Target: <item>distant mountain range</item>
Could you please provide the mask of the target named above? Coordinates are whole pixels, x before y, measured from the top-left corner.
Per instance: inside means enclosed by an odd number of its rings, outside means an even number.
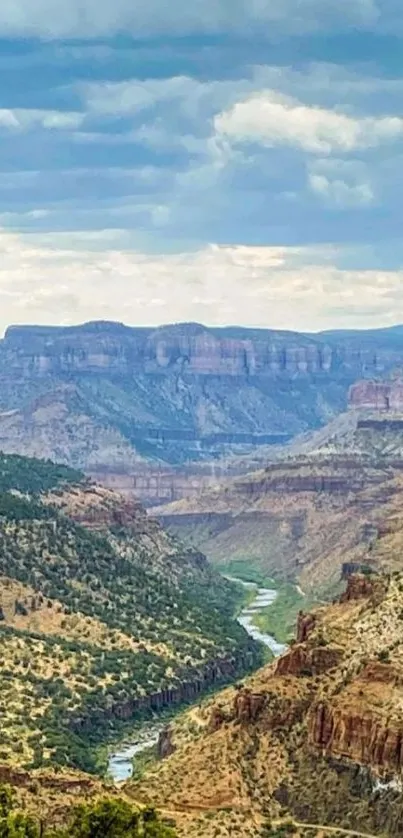
[[[359,378],[387,377],[403,364],[403,326],[369,331],[340,331],[312,334],[230,327],[220,329],[189,323],[150,328],[132,328],[118,323],[97,322],[71,327],[12,326],[0,343],[0,447],[5,451],[50,458],[85,470],[111,485],[136,492],[147,502],[170,499],[198,489],[211,479],[211,463],[225,464],[228,457],[248,454],[258,446],[286,441],[303,432],[318,428],[346,409],[348,388]]]

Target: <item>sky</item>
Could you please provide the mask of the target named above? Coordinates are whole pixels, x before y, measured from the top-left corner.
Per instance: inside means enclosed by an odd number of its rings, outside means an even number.
[[[142,325],[187,321],[312,331],[333,328],[371,328],[403,322],[403,245],[402,228],[403,158],[403,11],[399,0],[189,0],[188,4],[174,0],[68,0],[2,0],[0,7],[0,334],[11,323],[68,324],[99,319]]]

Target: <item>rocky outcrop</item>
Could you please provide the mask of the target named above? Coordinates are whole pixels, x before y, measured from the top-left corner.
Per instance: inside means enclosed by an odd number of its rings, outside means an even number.
[[[195,464],[192,468],[181,468],[171,469],[157,468],[151,464],[148,469],[143,466],[133,467],[127,471],[122,469],[92,468],[87,471],[96,482],[115,490],[130,497],[140,497],[143,504],[150,507],[173,502],[185,497],[189,498],[196,497],[203,491],[215,486],[219,480],[225,479],[231,472],[223,468],[201,467]]]
[[[242,689],[237,694],[234,701],[234,720],[242,724],[247,724],[256,720],[266,704],[266,698],[264,694],[258,693],[254,693],[247,689]]]
[[[335,757],[343,757],[361,765],[369,765],[375,770],[394,773],[401,770],[403,766],[403,725],[397,726],[389,726],[386,720],[378,717],[373,713],[365,713],[345,707],[340,708],[327,702],[321,702],[313,708],[309,718],[308,730],[310,742],[326,754]]]
[[[176,748],[173,741],[172,731],[168,725],[161,733],[158,740],[157,747],[157,751],[159,759],[166,759],[174,753]]]
[[[319,494],[323,493],[341,495],[359,491],[382,482],[385,478],[383,474],[374,470],[360,468],[356,458],[352,457],[328,457],[318,459],[306,457],[297,458],[286,463],[272,463],[265,470],[263,476],[256,474],[253,480],[246,480],[241,477],[236,479],[236,486],[239,493],[246,497],[259,497],[271,492],[286,494],[310,493]]]
[[[297,621],[296,640],[297,644],[304,643],[308,638],[311,633],[314,629],[316,625],[316,619],[315,615],[310,613],[306,614],[301,610],[298,615]]]
[[[398,379],[393,381],[382,381],[366,380],[357,382],[350,388],[349,395],[349,406],[353,409],[368,410],[385,413],[392,412],[403,413],[403,380]]]
[[[87,371],[105,373],[111,370],[125,375],[141,368],[150,373],[164,374],[176,367],[194,375],[224,375],[237,376],[274,375],[284,372],[291,374],[328,374],[337,367],[378,373],[388,366],[396,365],[403,356],[402,348],[396,341],[390,342],[387,332],[383,334],[383,342],[378,340],[376,353],[371,345],[371,337],[358,333],[354,345],[350,338],[340,333],[310,336],[289,332],[279,332],[272,330],[225,329],[207,328],[197,323],[186,323],[156,328],[131,328],[118,323],[102,321],[71,327],[11,327],[7,330],[2,349],[12,367],[47,375],[54,372],[82,372]]]
[[[117,718],[126,721],[147,716],[152,712],[156,712],[192,701],[196,699],[214,685],[223,685],[234,680],[250,668],[250,661],[242,654],[232,658],[223,658],[205,666],[203,670],[195,670],[193,678],[174,687],[163,689],[154,693],[121,701],[110,702],[106,707],[93,711],[88,715],[72,716],[70,723],[72,729],[81,733],[92,730],[109,719]]]
[[[61,792],[76,793],[81,794],[90,790],[96,788],[96,783],[88,777],[68,776],[51,772],[47,773],[42,772],[36,775],[22,770],[5,765],[0,765],[0,784],[4,784],[19,788],[27,788],[32,787],[35,783],[45,788]]]
[[[316,676],[321,675],[337,666],[340,662],[343,656],[343,650],[338,648],[327,646],[317,646],[311,649],[307,648],[303,645],[294,645],[290,650],[279,659],[276,665],[276,674],[282,676],[290,675],[295,676]]]
[[[344,603],[355,600],[370,598],[376,602],[380,601],[385,593],[386,585],[386,579],[372,575],[356,574],[348,577],[346,591],[340,596],[340,602]]]
[[[227,716],[222,706],[220,705],[213,705],[209,723],[208,728],[209,733],[213,733],[220,729],[227,720]]]

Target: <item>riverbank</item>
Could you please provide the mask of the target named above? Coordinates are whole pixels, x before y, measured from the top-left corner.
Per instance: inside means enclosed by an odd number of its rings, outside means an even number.
[[[254,619],[255,624],[260,631],[270,634],[274,634],[277,641],[281,644],[289,644],[291,640],[295,635],[295,629],[299,611],[312,609],[318,604],[312,596],[307,596],[295,585],[291,583],[285,583],[278,586],[276,591],[277,595],[273,602],[268,604],[268,607],[261,609]]]
[[[278,642],[274,636],[267,632],[259,629],[256,624],[256,618],[258,613],[275,602],[278,592],[272,588],[258,587],[255,582],[246,581],[238,578],[226,577],[240,585],[251,594],[245,598],[245,605],[237,619],[250,636],[268,648],[271,654],[276,657],[282,654],[287,649],[286,645]],[[151,722],[142,726],[140,730],[132,736],[131,741],[126,743],[110,755],[108,765],[108,775],[116,782],[121,782],[130,778],[133,773],[133,758],[153,748],[158,742],[161,731],[164,726],[159,722]]]
[[[246,627],[248,631],[250,626],[255,632],[249,631],[252,636],[260,640],[262,636],[267,637],[273,637],[280,647],[284,644],[288,644],[295,635],[298,614],[300,610],[310,610],[321,603],[312,595],[306,595],[296,583],[282,581],[267,576],[257,568],[253,566],[253,561],[246,559],[236,559],[228,562],[220,568],[221,573],[227,578],[238,583],[249,589],[267,589],[274,590],[276,595],[268,599],[266,604],[263,600],[260,607],[252,608],[251,621]],[[254,599],[251,593],[250,600]]]

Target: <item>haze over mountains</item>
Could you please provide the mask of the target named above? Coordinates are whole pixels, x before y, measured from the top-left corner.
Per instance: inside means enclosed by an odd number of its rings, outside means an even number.
[[[348,389],[357,379],[388,375],[403,363],[403,327],[369,331],[329,332],[312,335],[232,327],[217,329],[194,324],[179,324],[152,329],[129,327],[117,323],[97,322],[71,327],[10,327],[0,345],[0,447],[6,451],[48,458],[77,467],[122,490],[133,490],[148,503],[166,501],[192,493],[215,480],[210,464],[215,462],[225,470],[228,457],[249,453],[259,446],[285,441],[302,432],[322,426],[346,408]]]

